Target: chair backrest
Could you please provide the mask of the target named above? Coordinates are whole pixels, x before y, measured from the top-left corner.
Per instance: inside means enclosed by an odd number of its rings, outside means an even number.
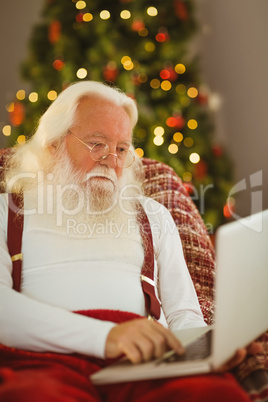
[[[215,255],[213,246],[207,233],[206,227],[194,203],[185,188],[181,180],[177,175],[172,168],[165,164],[151,159],[142,158],[145,176],[144,188],[146,195],[154,199],[164,205],[170,212],[175,222],[181,237],[184,254],[190,274],[194,284],[205,320],[210,325],[213,319],[213,282],[215,266]],[[0,152],[0,176],[3,171],[6,160],[10,154],[10,149],[2,149]],[[4,187],[0,190],[4,193]]]

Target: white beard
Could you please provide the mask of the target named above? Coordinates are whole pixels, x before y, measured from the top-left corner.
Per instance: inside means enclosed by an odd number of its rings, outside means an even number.
[[[64,145],[62,145],[55,160],[56,162],[52,169],[50,167],[43,175],[44,201],[50,205],[51,214],[54,218],[57,227],[61,227],[65,231],[71,219],[76,225],[83,224],[92,227],[109,223],[121,228],[127,228],[130,221],[136,220],[136,216],[137,210],[136,206],[137,200],[142,194],[142,188],[138,180],[135,181],[133,171],[129,168],[123,171],[122,177],[118,179],[113,169],[109,169],[106,165],[98,165],[89,172],[85,174],[77,170],[73,165],[66,150]],[[44,210],[48,210],[47,205]]]

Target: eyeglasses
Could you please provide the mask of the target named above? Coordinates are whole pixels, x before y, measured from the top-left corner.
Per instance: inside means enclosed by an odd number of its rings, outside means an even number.
[[[133,152],[127,147],[121,146],[116,154],[110,152],[110,149],[108,145],[102,142],[95,143],[92,147],[90,146],[75,135],[69,130],[68,132],[75,138],[89,149],[89,151],[91,158],[95,161],[99,161],[103,160],[109,156],[107,155],[114,155],[116,158],[117,167],[126,168],[130,167],[133,163],[135,159],[135,156]]]

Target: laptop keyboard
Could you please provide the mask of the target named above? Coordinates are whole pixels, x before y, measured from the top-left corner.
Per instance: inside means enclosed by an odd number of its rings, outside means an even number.
[[[178,355],[175,353],[173,354],[169,357],[158,362],[160,363],[179,362],[198,360],[202,360],[208,357],[211,353],[212,330],[209,330],[208,332],[201,336],[193,342],[186,347],[185,348],[185,353],[182,355]]]

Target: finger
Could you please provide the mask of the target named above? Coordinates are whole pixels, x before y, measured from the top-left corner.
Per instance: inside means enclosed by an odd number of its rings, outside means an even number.
[[[223,372],[228,371],[232,369],[237,366],[243,362],[247,354],[247,350],[244,348],[242,349],[238,349],[233,357],[215,371],[218,372]]]
[[[162,354],[168,349],[171,349],[175,351],[176,353],[180,355],[184,353],[185,351],[181,344],[179,340],[169,329],[165,328],[161,325],[159,323],[155,322],[155,327],[158,333],[162,335],[163,336],[165,341],[166,347]]]
[[[263,348],[260,342],[252,342],[247,348],[247,350],[248,354],[253,355],[259,354],[259,353],[263,352]]]
[[[131,342],[125,342],[123,343],[119,346],[123,354],[133,363],[138,363],[142,362],[143,358],[142,352],[141,351],[139,347],[134,343],[130,341]]]

